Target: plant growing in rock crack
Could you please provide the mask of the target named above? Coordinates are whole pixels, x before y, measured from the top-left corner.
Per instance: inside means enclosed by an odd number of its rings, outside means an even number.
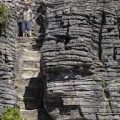
[[[5,4],[1,3],[0,4],[0,29],[4,28],[6,25],[7,23],[8,25],[9,19],[10,12],[8,8]]]
[[[1,120],[27,120],[25,118],[20,116],[20,110],[17,108],[9,107],[5,107],[4,112],[1,117]]]
[[[104,89],[104,96],[109,99],[110,97],[110,93],[108,87],[107,89],[107,84],[105,80],[103,78],[101,81],[101,84]]]
[[[97,82],[98,81],[100,81],[103,88],[107,86],[107,85],[106,81],[102,78],[103,77],[98,75],[94,75],[93,74],[92,79]]]
[[[120,95],[120,85],[118,85],[117,88],[117,93],[119,93]]]
[[[106,81],[103,79],[102,78],[101,83],[101,84],[104,89],[107,85]]]
[[[102,77],[103,76],[95,75],[97,74],[91,76],[91,77],[94,81],[99,82],[100,82],[103,88],[107,86],[107,85],[105,81]]]
[[[104,80],[102,76],[97,75],[93,75],[92,78],[94,81],[98,82],[99,81],[101,85],[104,90],[104,94],[103,94],[106,98],[110,98],[110,93],[108,87],[107,89],[107,84],[105,80]]]

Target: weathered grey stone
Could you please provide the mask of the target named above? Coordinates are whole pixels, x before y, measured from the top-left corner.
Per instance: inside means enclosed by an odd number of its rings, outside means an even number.
[[[14,90],[14,84],[13,82],[14,78],[14,74],[16,70],[16,69],[14,65],[17,61],[16,60],[16,53],[17,51],[15,50],[16,36],[14,30],[15,30],[17,26],[16,27],[17,23],[16,18],[13,19],[12,16],[15,16],[14,12],[12,13],[11,13],[9,25],[6,28],[5,33],[4,30],[1,34],[0,39],[0,52],[1,50],[0,58],[1,59],[0,66],[0,115],[3,111],[5,106],[16,106],[17,104],[17,96]],[[8,38],[11,37],[10,39]],[[13,23],[14,21],[14,25]],[[11,10],[12,12],[12,9]]]
[[[110,120],[119,119],[119,103],[120,99],[119,94],[119,77],[120,63],[119,56],[120,48],[119,35],[120,29],[119,12],[119,1],[109,0],[104,1],[102,0],[97,1],[93,0],[88,1],[84,0],[48,0],[48,6],[46,16],[48,21],[48,25],[46,29],[46,37],[41,50],[42,54],[42,58],[41,63],[43,72],[46,77],[46,85],[47,85],[45,97],[44,102],[45,107],[48,113],[56,120],[67,120],[82,119],[80,118],[91,120]]]

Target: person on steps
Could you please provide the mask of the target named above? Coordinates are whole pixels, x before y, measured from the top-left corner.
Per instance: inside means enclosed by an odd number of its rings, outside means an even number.
[[[28,0],[29,1],[25,1],[24,5],[26,6],[19,12],[17,13],[20,14],[22,13],[22,32],[24,37],[28,36],[31,37],[32,37],[31,30],[31,21],[34,22],[32,10],[30,8],[30,1]]]

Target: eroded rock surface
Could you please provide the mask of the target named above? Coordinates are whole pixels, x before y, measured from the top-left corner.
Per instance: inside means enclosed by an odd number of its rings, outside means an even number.
[[[13,81],[18,68],[17,61],[16,43],[17,31],[18,30],[17,28],[16,15],[14,10],[10,8],[10,16],[9,25],[6,26],[5,31],[4,29],[0,35],[0,115],[3,111],[5,106],[16,106],[17,98],[16,94],[14,90],[14,88]]]
[[[41,50],[42,54],[41,65],[41,70],[42,72],[40,77],[44,78],[43,84],[47,84],[47,87],[44,98],[44,107],[43,105],[37,106],[39,120],[55,119],[56,120],[74,120],[78,119],[89,120],[120,120],[120,81],[119,79],[120,75],[119,70],[120,72],[120,21],[119,0],[61,0],[46,0],[47,8],[46,14],[39,11],[37,11],[41,13],[37,21],[41,27],[40,32],[40,40],[39,42],[43,43]],[[2,34],[0,38],[0,106],[0,115],[3,111],[3,107],[10,105],[14,106],[17,102],[13,83],[14,77],[19,71],[18,60],[19,56],[16,49],[17,41],[18,29],[16,13],[15,12],[16,8],[21,9],[23,5],[21,0],[17,0],[9,1],[7,3],[11,10],[10,24]],[[44,88],[39,90],[39,94],[41,95],[40,102],[43,100],[43,94]],[[40,0],[39,0],[34,7],[35,12],[36,10],[36,5],[40,6],[39,5]],[[33,114],[32,118],[37,112],[33,113],[32,111],[31,115]],[[25,56],[26,60],[31,53],[29,52],[28,57]],[[42,114],[43,109],[45,112],[45,115]],[[31,65],[37,64],[38,60],[37,62]],[[29,112],[23,112],[26,114]],[[31,74],[26,75],[30,76]],[[37,72],[39,73],[39,69]],[[49,116],[48,118],[45,116]],[[39,101],[35,102],[38,103]],[[47,111],[49,115],[46,112]]]
[[[5,106],[18,106],[20,107],[20,111],[22,111],[28,120],[31,119],[37,119],[38,117],[37,112],[36,108],[32,109],[31,111],[27,111],[28,108],[26,108],[25,104],[26,90],[25,92],[27,85],[29,88],[31,87],[31,89],[27,90],[31,94],[38,94],[35,92],[33,93],[32,85],[35,84],[34,86],[36,89],[37,85],[35,83],[36,81],[34,79],[33,83],[29,82],[30,79],[32,79],[39,74],[40,70],[39,71],[40,65],[39,67],[40,59],[39,47],[35,42],[36,37],[37,39],[38,33],[38,28],[36,25],[32,25],[32,27],[33,39],[28,38],[24,38],[20,41],[19,34],[19,27],[18,23],[22,20],[18,14],[16,13],[19,12],[24,6],[24,1],[20,0],[0,0],[0,2],[3,2],[10,10],[10,19],[9,23],[0,35],[0,116],[3,111]],[[36,15],[38,7],[40,6],[40,4],[38,0],[31,3],[33,12]],[[37,106],[36,100],[35,99],[34,105],[32,104],[31,106]],[[28,95],[30,100],[30,97],[33,98],[29,95]],[[38,78],[37,82],[39,80],[40,79]],[[33,29],[37,28],[36,29],[36,30]],[[38,55],[37,53],[38,50]],[[25,62],[20,62],[23,61]]]
[[[120,87],[119,89],[120,81],[120,58],[120,21],[119,0],[81,0],[48,0],[48,6],[46,15],[47,17],[48,25],[46,31],[46,37],[41,50],[42,52],[42,59],[41,63],[43,72],[46,77],[46,82],[47,86],[44,103],[46,109],[49,114],[56,120],[74,120],[78,119],[97,120],[119,120],[120,110]]]

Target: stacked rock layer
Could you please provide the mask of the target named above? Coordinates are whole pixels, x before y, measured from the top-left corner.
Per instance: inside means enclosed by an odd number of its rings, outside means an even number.
[[[40,85],[39,84],[35,82],[40,80],[38,73],[40,72],[39,67],[40,69],[40,54],[39,45],[35,42],[37,42],[37,38],[39,35],[38,31],[39,27],[36,23],[32,24],[31,27],[33,38],[25,38],[27,37],[19,38],[22,36],[21,33],[21,29],[22,15],[18,13],[22,9],[25,7],[24,4],[24,0],[0,0],[0,2],[5,4],[9,9],[10,10],[9,25],[8,23],[4,30],[0,34],[0,115],[4,112],[4,107],[9,106],[16,107],[14,106],[19,106],[20,108],[20,112],[24,114],[24,116],[28,119],[38,119],[38,109],[40,108],[37,101],[30,103],[30,106],[32,106],[32,108],[28,108],[29,105],[28,106],[25,104],[29,104],[29,103],[27,99],[33,98],[29,95],[37,95],[36,99],[41,99],[37,93],[39,93],[39,90],[35,91],[36,87]],[[33,12],[34,18],[38,13],[38,9],[40,5],[41,0],[31,0],[31,8]],[[41,101],[38,103],[41,104]],[[27,97],[27,98],[24,97],[28,96]],[[27,91],[28,93],[25,92]]]
[[[17,62],[19,61],[15,58],[17,58],[16,46],[17,30],[18,32],[17,25],[17,20],[16,15],[14,10],[10,8],[10,13],[9,24],[5,27],[7,28],[3,29],[0,35],[0,114],[4,111],[4,107],[7,106],[16,106],[17,98],[14,88],[13,82],[15,75],[16,73],[17,75],[18,67]]]
[[[58,120],[75,120],[79,119],[88,120],[119,120],[120,110],[120,81],[119,79],[120,75],[119,70],[120,72],[120,19],[119,0],[69,0],[48,0],[48,6],[46,16],[47,16],[47,20],[46,37],[41,50],[42,54],[42,58],[41,63],[43,72],[46,77],[46,83],[47,85],[44,103],[47,112],[51,115],[53,119]]]

